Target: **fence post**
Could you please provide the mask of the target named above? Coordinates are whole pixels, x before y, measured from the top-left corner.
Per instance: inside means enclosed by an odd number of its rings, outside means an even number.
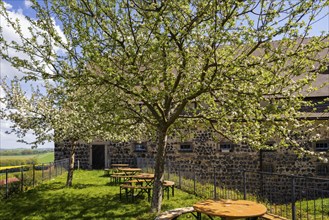
[[[58,166],[57,162],[54,162],[55,173],[55,177],[59,176],[58,175],[58,167],[56,166]]]
[[[21,192],[25,191],[24,190],[24,168],[25,167],[21,166]]]
[[[170,180],[170,170],[171,172],[170,167],[170,162],[168,159],[167,165],[168,169],[167,167],[168,173],[168,178],[166,179]]]
[[[247,170],[243,169],[243,197],[245,201],[246,199],[247,192],[245,191],[247,191],[246,182],[246,171]]]
[[[179,167],[179,187],[181,190],[181,164]]]
[[[33,177],[32,175],[33,180],[32,178],[32,185],[34,189],[35,185],[35,165],[33,162],[32,167],[32,173]]]
[[[50,161],[49,163],[49,180],[51,180],[51,178],[52,166],[51,167],[52,163]]]
[[[41,180],[42,178],[42,183],[44,179],[44,163],[42,163],[42,176]]]
[[[60,175],[62,175],[63,163],[62,159],[60,162]]]
[[[214,176],[214,199],[217,200],[217,189],[216,174],[216,166],[214,166],[214,174],[213,172]]]
[[[6,185],[6,196],[5,194],[6,200],[9,196],[9,191],[8,176],[8,169],[5,170]]]
[[[296,207],[295,203],[296,199],[295,191],[296,185],[296,180],[294,176],[292,176],[292,190],[291,188],[292,192],[292,202],[291,206],[292,210],[292,220],[296,220]]]
[[[193,180],[194,178],[193,184],[194,182],[194,193],[196,196],[196,172],[194,168],[194,177]]]

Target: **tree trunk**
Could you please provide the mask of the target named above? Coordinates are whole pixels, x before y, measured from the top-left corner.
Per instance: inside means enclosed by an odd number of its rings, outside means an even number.
[[[75,151],[77,143],[77,141],[72,141],[71,144],[70,155],[69,162],[69,166],[67,178],[66,185],[67,187],[71,187],[72,186],[73,176],[74,169],[75,157]]]
[[[167,142],[167,129],[159,128],[158,130],[157,139],[158,137],[157,150],[155,168],[155,178],[154,182],[152,200],[151,207],[151,211],[155,213],[159,213],[161,211],[162,197],[163,192],[162,187],[162,186],[164,179],[165,154],[166,150]]]

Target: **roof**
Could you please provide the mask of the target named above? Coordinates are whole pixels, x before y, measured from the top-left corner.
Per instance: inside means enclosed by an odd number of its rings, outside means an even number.
[[[321,97],[326,96],[324,97],[329,97],[329,67],[324,73],[320,74],[318,74],[317,79],[312,83],[312,87],[314,87],[318,88],[318,89],[308,94],[307,93],[307,97]]]

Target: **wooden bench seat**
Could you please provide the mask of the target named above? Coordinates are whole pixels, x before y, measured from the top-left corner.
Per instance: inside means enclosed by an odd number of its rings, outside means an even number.
[[[150,202],[151,191],[152,187],[148,186],[135,185],[127,184],[121,184],[120,187],[120,200],[122,197],[122,190],[125,190],[125,195],[127,200],[130,194],[132,201],[134,201],[135,197],[139,196],[140,195],[144,193],[142,192],[146,192],[148,196],[148,201]],[[135,191],[139,190],[139,191],[135,196]]]
[[[288,219],[281,216],[276,215],[269,213],[264,214],[262,217],[261,215],[261,219],[268,220],[288,220]]]
[[[163,190],[167,192],[167,199],[169,199],[169,191],[171,188],[172,192],[172,196],[174,196],[174,190],[175,182],[166,180],[163,182]]]
[[[104,178],[106,176],[110,176],[115,173],[116,173],[116,170],[111,168],[105,168],[104,171]]]
[[[127,175],[124,173],[114,173],[110,175],[110,179],[116,183],[121,183],[123,179],[123,181],[124,181],[129,179],[133,177],[132,175]]]
[[[179,208],[167,211],[164,212],[159,215],[154,219],[157,220],[172,220],[176,219],[183,214],[190,213],[191,213],[195,216],[194,212],[194,208],[192,207],[182,207],[184,208]]]
[[[143,179],[138,180],[134,179],[126,181],[125,180],[125,184],[129,184],[132,185],[133,183],[137,184],[141,184],[146,181]]]

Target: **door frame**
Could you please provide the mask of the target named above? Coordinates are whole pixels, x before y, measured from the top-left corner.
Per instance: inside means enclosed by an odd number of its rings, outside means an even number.
[[[107,156],[108,144],[105,142],[94,142],[89,145],[89,160],[90,168],[92,168],[93,161],[92,157],[93,159],[93,146],[104,146],[104,168],[108,168],[108,154]]]

